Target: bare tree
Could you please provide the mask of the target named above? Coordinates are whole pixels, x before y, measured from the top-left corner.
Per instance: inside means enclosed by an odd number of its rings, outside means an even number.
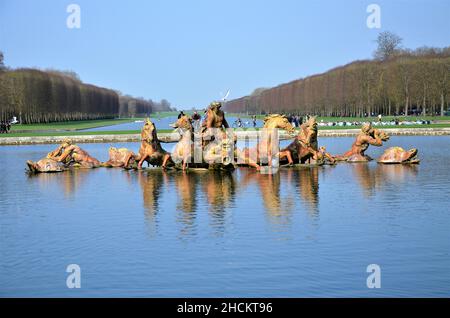
[[[4,61],[4,56],[2,51],[0,51],[0,70],[3,70],[5,68]]]
[[[445,114],[450,101],[450,59],[449,50],[435,48],[431,50],[421,48],[417,50],[402,50],[395,53],[393,57],[385,61],[376,60],[356,61],[341,67],[333,69],[321,74],[311,76],[274,87],[265,89],[258,94],[252,93],[251,95],[228,101],[225,107],[227,111],[247,113],[293,112],[303,114],[315,114],[323,116],[361,116],[371,113],[389,115],[402,113],[406,114],[422,112],[422,114]]]
[[[402,40],[399,36],[393,33],[388,31],[384,31],[379,34],[377,38],[377,42],[378,46],[374,54],[374,58],[381,60],[387,60],[397,52],[400,48]]]

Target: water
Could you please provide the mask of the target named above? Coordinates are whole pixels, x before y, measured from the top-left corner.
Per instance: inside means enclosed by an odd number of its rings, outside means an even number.
[[[83,130],[84,131],[96,131],[100,132],[105,131],[118,131],[137,130],[141,130],[143,125],[144,124],[140,121],[136,122],[133,122],[101,127],[92,128]],[[159,118],[155,117],[151,117],[151,120],[154,122],[157,129],[174,129],[169,125],[177,121],[177,116],[170,116],[157,119]],[[227,116],[226,118],[229,125],[232,127],[238,128],[235,122],[237,119],[237,117]],[[245,127],[249,128],[253,127],[253,121],[249,118],[241,118],[242,122],[245,123]],[[256,127],[259,128],[263,126],[263,121],[258,119]]]
[[[448,297],[450,293],[450,244],[449,185],[450,137],[391,137],[388,146],[417,147],[422,161],[419,166],[381,166],[374,162],[367,164],[346,164],[298,170],[284,170],[275,175],[262,175],[248,169],[240,169],[232,174],[164,172],[158,171],[126,171],[119,169],[80,170],[58,174],[44,174],[29,178],[24,172],[26,159],[38,160],[56,145],[16,146],[0,146],[0,296],[219,296],[329,296],[427,296]],[[65,268],[73,262],[81,267],[81,289],[67,289]],[[339,153],[349,148],[353,138],[320,138],[320,144],[326,144],[331,153]],[[373,263],[381,266],[381,289],[368,289],[366,267]],[[84,144],[81,146],[102,160],[107,160],[107,144]],[[383,152],[382,148],[370,147],[368,153],[376,157]],[[138,143],[118,145],[138,150]]]

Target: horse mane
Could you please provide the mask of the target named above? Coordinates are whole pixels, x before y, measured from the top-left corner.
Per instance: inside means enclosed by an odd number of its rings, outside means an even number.
[[[288,118],[284,115],[278,114],[272,114],[268,115],[263,119],[264,123],[265,123],[272,120],[279,118],[283,118],[286,119]]]
[[[193,131],[192,119],[191,117],[187,115],[182,115],[184,116],[180,117],[180,119],[184,117],[186,117],[187,121],[187,122],[189,126],[188,128],[184,127],[183,128],[179,127],[177,128],[186,129]]]
[[[149,131],[145,129],[144,126],[141,132],[141,141],[145,142],[151,145],[152,145],[153,148],[158,150],[162,149],[157,134],[157,129],[155,124],[148,119],[147,120],[146,125],[150,124],[154,126],[150,135],[148,132]]]

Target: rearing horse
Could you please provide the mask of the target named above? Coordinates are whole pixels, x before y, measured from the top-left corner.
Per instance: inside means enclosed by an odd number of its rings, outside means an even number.
[[[325,147],[318,147],[318,131],[316,117],[310,117],[309,120],[301,125],[299,133],[293,142],[292,142],[280,152],[284,155],[280,156],[280,160],[284,161],[287,159],[289,165],[296,163],[294,162],[303,163],[313,160],[314,163],[319,164],[323,164],[326,160],[331,163],[335,163],[335,159],[331,155],[327,153]]]
[[[135,160],[138,161],[138,169],[141,169],[144,161],[154,166],[160,166],[167,162],[169,155],[161,146],[160,142],[157,136],[157,132],[156,127],[152,121],[148,117],[145,123],[141,132],[141,145],[139,151],[137,155],[130,153],[125,160],[124,166],[128,167],[130,161],[133,156]]]
[[[194,136],[193,131],[192,120],[188,115],[183,115],[173,124],[171,126],[180,130],[181,132],[181,138],[176,145],[172,153],[165,155],[163,160],[162,167],[165,168],[167,163],[169,159],[176,163],[178,162],[182,162],[182,170],[185,171],[187,167],[187,163],[191,157],[193,144],[193,138]]]

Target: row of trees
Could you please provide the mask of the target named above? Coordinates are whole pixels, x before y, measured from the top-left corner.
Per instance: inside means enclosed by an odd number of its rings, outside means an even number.
[[[2,120],[9,120],[15,115],[21,123],[44,123],[61,121],[94,119],[113,118],[119,111],[118,95],[115,91],[83,83],[68,76],[60,74],[32,69],[18,69],[0,73],[0,116]]]
[[[119,117],[144,117],[148,115],[153,112],[165,111],[169,111],[173,110],[170,103],[166,99],[162,99],[159,103],[150,99],[147,100],[142,97],[135,98],[129,95],[121,95],[119,92]]]
[[[77,120],[102,119],[120,117],[146,116],[155,111],[171,110],[170,105],[166,100],[155,102],[141,98],[134,98],[128,95],[122,95],[120,92],[83,83],[76,73],[69,71],[26,69],[8,69],[4,66],[2,53],[0,51],[0,120],[4,121],[16,117],[22,123],[42,123]]]
[[[362,116],[374,114],[394,115],[405,114],[439,114],[443,116],[449,105],[450,85],[450,47],[442,49],[432,48],[422,48],[415,50],[396,49],[391,46],[387,46],[389,51],[378,48],[374,60],[358,61],[333,69],[325,73],[304,78],[269,89],[257,89],[249,96],[230,101],[226,104],[225,109],[231,112],[260,113],[275,112],[293,112],[301,114],[315,114],[323,116]]]

